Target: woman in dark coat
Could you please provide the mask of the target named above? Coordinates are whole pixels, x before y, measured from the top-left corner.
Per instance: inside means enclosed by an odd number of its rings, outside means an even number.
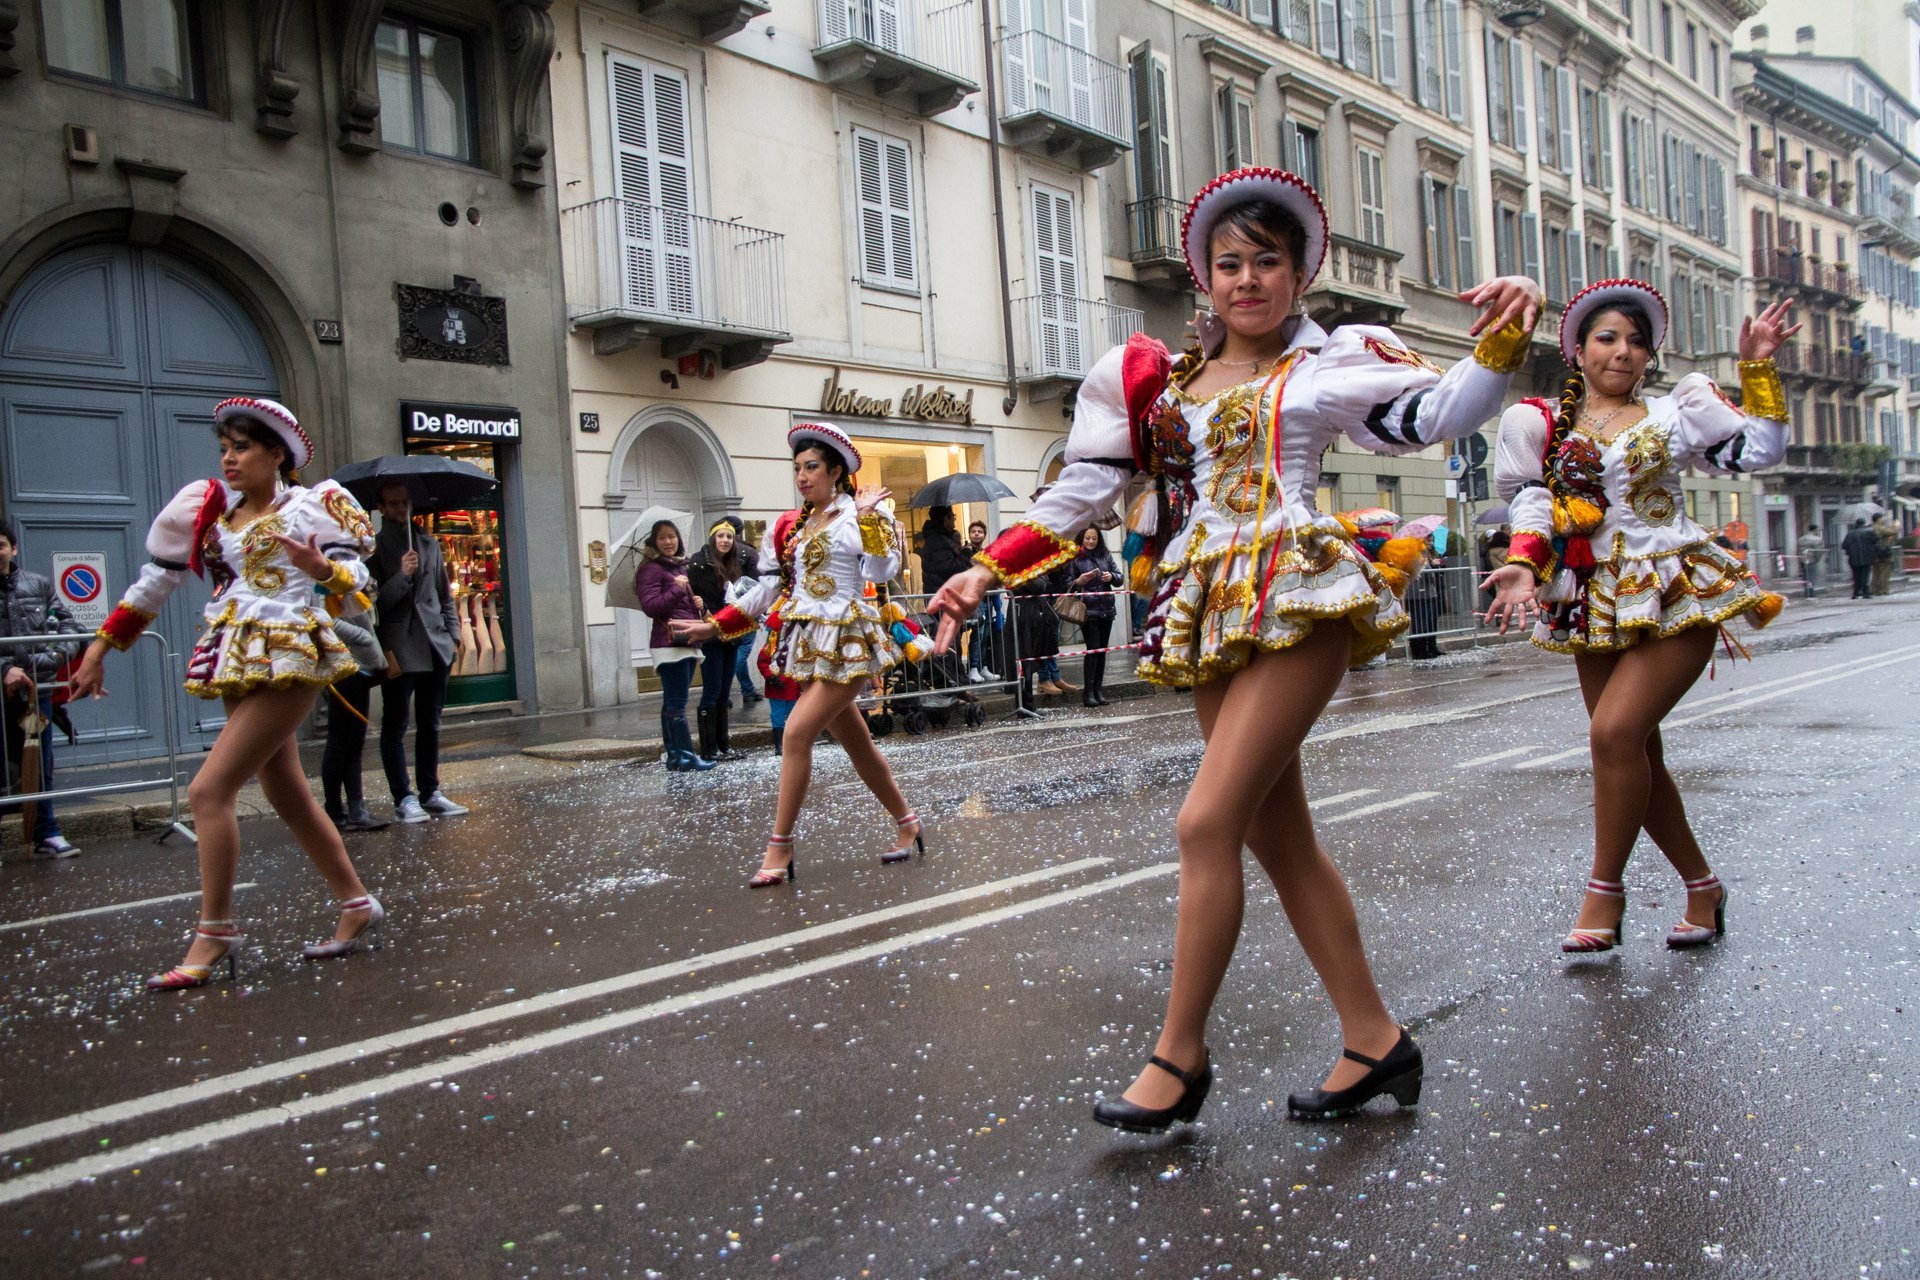
[[[1068,568],[1069,590],[1085,592],[1086,615],[1081,627],[1088,653],[1083,660],[1083,705],[1091,707],[1108,705],[1103,693],[1107,656],[1102,650],[1109,646],[1116,610],[1116,596],[1111,592],[1125,581],[1098,528],[1090,527],[1081,534],[1081,549]]]
[[[690,585],[689,564],[681,554],[682,540],[677,526],[669,520],[656,521],[643,544],[643,561],[635,576],[635,592],[642,609],[653,622],[649,644],[661,685],[661,729],[667,767],[671,771],[703,771],[713,768],[713,762],[696,754],[684,714],[698,650],[676,645],[668,626],[669,620],[701,620],[705,615]]]
[[[725,760],[742,758],[731,746],[729,721],[731,685],[741,642],[716,639],[702,645],[702,693],[698,709],[699,755]],[[742,522],[729,515],[710,528],[706,545],[691,559],[688,574],[690,586],[708,616],[728,604],[728,591],[741,576],[750,571],[743,558]]]
[[[1069,577],[1067,566],[1063,564],[1010,590],[1014,605],[1020,663],[1019,706],[1024,709],[1032,709],[1035,701],[1035,682],[1043,662],[1059,653],[1059,621],[1049,598],[1068,591]]]

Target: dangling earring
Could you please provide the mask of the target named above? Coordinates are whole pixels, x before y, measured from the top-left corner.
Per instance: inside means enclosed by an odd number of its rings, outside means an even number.
[[[1224,322],[1210,304],[1205,310],[1196,313],[1193,325],[1203,353],[1208,359],[1216,356],[1223,346],[1227,336],[1227,329]]]

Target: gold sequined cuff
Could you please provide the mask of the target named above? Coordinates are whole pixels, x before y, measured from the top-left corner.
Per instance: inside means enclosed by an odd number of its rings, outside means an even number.
[[[1524,366],[1533,333],[1514,318],[1498,328],[1482,335],[1473,352],[1474,359],[1483,367],[1496,374],[1510,375]]]
[[[334,571],[329,578],[316,584],[320,590],[331,596],[343,596],[355,590],[355,581],[346,562],[331,562]]]
[[[1741,360],[1738,365],[1742,391],[1742,410],[1746,415],[1784,422],[1788,420],[1784,390],[1774,361],[1770,358],[1763,360]]]
[[[887,555],[894,549],[894,529],[892,521],[878,514],[870,514],[860,517],[858,521],[865,553],[872,555]]]

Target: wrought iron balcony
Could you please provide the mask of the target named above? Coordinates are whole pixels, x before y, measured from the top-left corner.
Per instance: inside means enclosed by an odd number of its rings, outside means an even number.
[[[1098,300],[1079,298],[1069,294],[1043,293],[1013,300],[1016,331],[1020,338],[1016,376],[1035,400],[1056,399],[1078,384],[1101,356],[1122,343],[1143,325],[1143,312]]]
[[[1180,239],[1180,228],[1186,205],[1173,197],[1155,196],[1127,204],[1127,214],[1130,231],[1129,254],[1138,282],[1179,290],[1191,289],[1193,284]]]
[[[1392,323],[1406,310],[1398,269],[1402,253],[1337,233],[1330,235],[1325,265],[1305,296],[1309,310],[1323,326],[1332,323]]]
[[[977,73],[978,21],[973,0],[818,0],[819,43],[812,52],[829,83],[867,82],[879,97],[899,95],[911,100],[920,115],[931,116],[950,110],[980,87]]]
[[[1044,32],[1029,30],[1010,33],[1000,40],[1003,136],[1009,145],[1037,154],[1070,162],[1076,168],[1090,171],[1105,166],[1129,148],[1126,69]]]
[[[1885,360],[1872,360],[1869,365],[1865,395],[1873,399],[1901,393],[1903,381],[1899,368],[1894,362]]]
[[[1920,220],[1891,201],[1882,198],[1863,202],[1859,235],[1862,243],[1884,245],[1905,256],[1920,255]]]
[[[770,12],[772,7],[769,0],[636,0],[636,8],[641,15],[652,17],[678,13],[692,18],[702,38],[711,41],[722,39],[743,30],[747,23]]]
[[[662,356],[671,358],[701,350],[713,351],[722,369],[736,369],[765,360],[775,346],[791,340],[786,313],[783,235],[673,209],[616,198],[603,198],[565,210],[562,215],[569,319],[576,328],[592,330],[596,354],[612,354],[657,338]]]
[[[1753,268],[1755,277],[1764,283],[1828,295],[1845,303],[1856,306],[1865,301],[1866,290],[1857,277],[1843,264],[1827,264],[1814,261],[1799,253],[1761,247],[1753,250]]]

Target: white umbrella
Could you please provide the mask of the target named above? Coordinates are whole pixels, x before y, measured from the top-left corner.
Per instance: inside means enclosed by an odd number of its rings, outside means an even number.
[[[641,606],[634,589],[635,576],[642,562],[643,543],[656,523],[663,520],[671,521],[681,533],[683,555],[687,554],[687,543],[693,518],[689,513],[656,505],[644,510],[624,535],[617,540],[610,552],[610,564],[606,586],[606,604],[611,607],[640,610]]]
[[[1838,512],[1838,518],[1841,523],[1849,526],[1857,519],[1872,520],[1886,514],[1886,508],[1870,500],[1843,505]]]

